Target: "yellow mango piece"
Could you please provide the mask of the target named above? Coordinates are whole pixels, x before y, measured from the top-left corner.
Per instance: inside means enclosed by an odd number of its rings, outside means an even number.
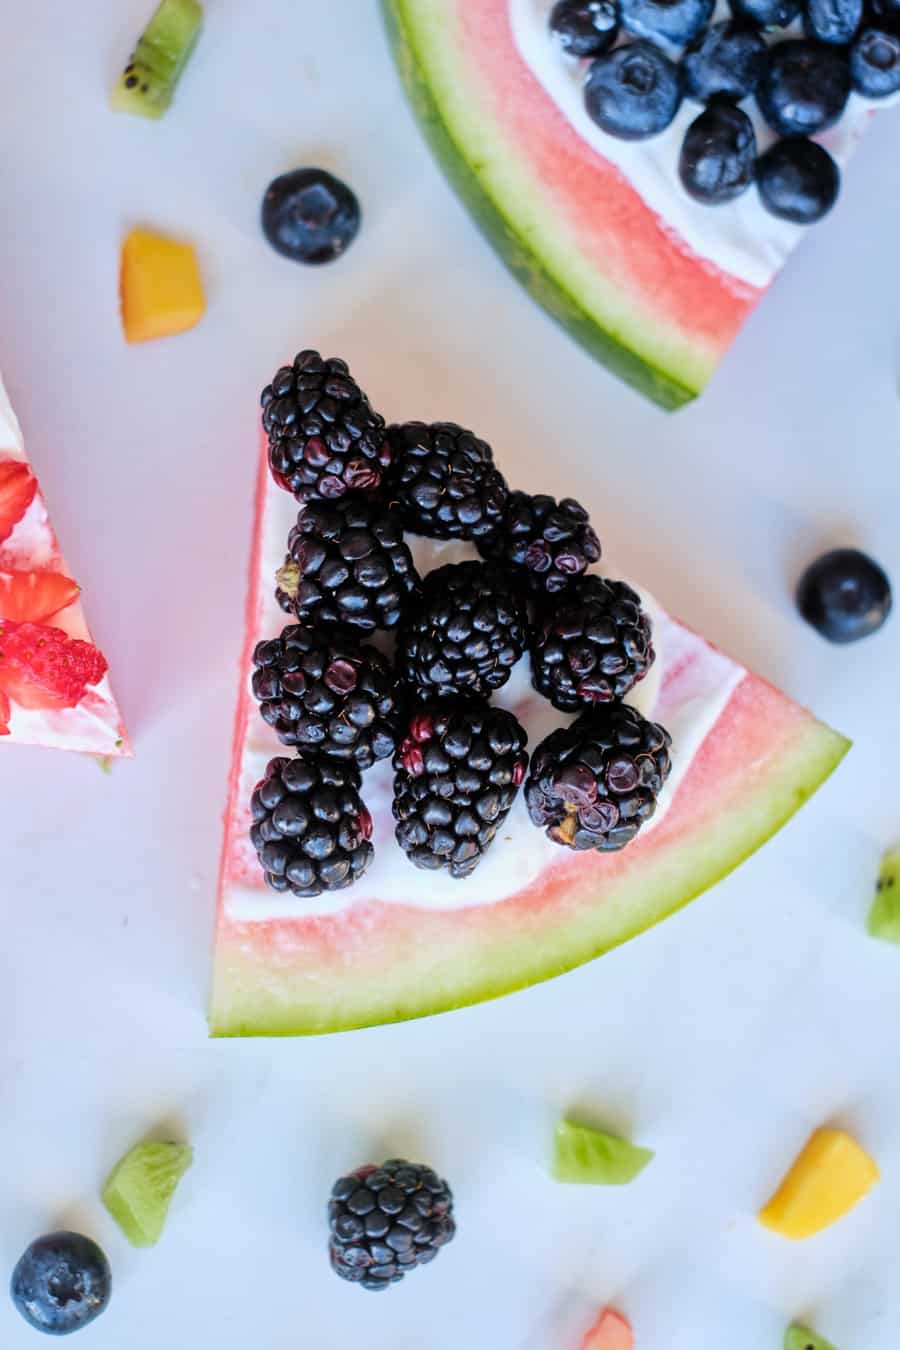
[[[123,244],[120,277],[121,314],[126,340],[131,344],[178,334],[193,328],[205,314],[206,303],[196,254],[193,247],[137,228],[130,232]]]
[[[849,1212],[864,1197],[880,1178],[876,1163],[848,1133],[834,1128],[821,1128],[813,1134],[791,1167],[778,1189],[758,1216],[760,1222],[771,1230],[793,1240],[805,1239],[825,1229]]]

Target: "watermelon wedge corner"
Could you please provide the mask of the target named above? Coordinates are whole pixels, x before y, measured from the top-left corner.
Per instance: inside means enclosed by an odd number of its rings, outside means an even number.
[[[14,743],[81,752],[107,760],[133,755],[108,676],[106,660],[93,644],[77,586],[61,552],[40,488],[26,453],[20,427],[0,379],[0,663],[0,743]]]
[[[297,505],[270,480],[263,451],[259,472],[256,526],[220,877],[210,1026],[214,1036],[293,1035],[330,1032],[415,1018],[494,998],[569,970],[624,942],[673,913],[734,869],[783,825],[837,766],[849,743],[760,678],[745,670],[662,613],[655,620],[661,644],[661,678],[652,713],[674,733],[676,770],[679,734],[699,705],[716,709],[660,819],[619,854],[572,853],[549,843],[547,861],[526,877],[514,872],[526,850],[498,838],[495,849],[504,888],[495,903],[476,903],[487,882],[457,882],[451,906],[430,905],[437,888],[405,861],[393,841],[390,764],[377,765],[364,776],[363,795],[374,819],[375,863],[353,890],[313,903],[268,891],[248,836],[250,795],[269,758],[284,751],[259,715],[249,687],[256,641],[277,634],[286,621],[274,598],[272,582]],[[503,833],[543,840],[527,819],[520,793]]]
[[[805,231],[767,215],[754,192],[714,209],[691,202],[677,179],[678,145],[699,107],[686,100],[665,137],[634,143],[616,141],[585,120],[581,92],[545,30],[552,0],[381,0],[393,55],[412,108],[427,141],[451,183],[503,260],[539,304],[592,354],[622,378],[665,408],[675,408],[699,395],[744,322]],[[847,161],[871,114],[860,99],[823,141],[840,165]],[[568,70],[567,84],[551,87],[543,75]],[[757,124],[762,148],[771,132]]]

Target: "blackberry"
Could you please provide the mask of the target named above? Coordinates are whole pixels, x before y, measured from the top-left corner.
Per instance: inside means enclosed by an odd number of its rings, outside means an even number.
[[[392,754],[398,741],[399,714],[396,678],[386,658],[374,646],[357,643],[354,638],[325,633],[295,624],[284,629],[278,638],[258,643],[254,655],[253,693],[260,703],[261,715],[286,745],[340,759],[353,759],[361,770]]]
[[[256,849],[268,884],[274,890],[307,898],[348,886],[364,874],[373,857],[371,816],[359,797],[360,773],[355,764],[323,757],[297,757],[292,759],[277,757],[271,760],[251,799],[251,839]]]
[[[508,495],[508,486],[494,464],[491,446],[457,424],[411,422],[390,427],[387,432],[392,455],[389,483],[407,529],[422,535],[437,538],[479,539],[494,532],[500,524]]]
[[[357,493],[334,503],[312,502],[301,512],[288,540],[288,557],[277,575],[279,603],[304,623],[348,629],[362,635],[397,626],[405,606],[418,590],[419,580],[397,513]]]
[[[576,712],[587,706],[623,698],[647,674],[655,658],[649,617],[641,606],[640,597],[624,582],[607,580],[595,575],[586,575],[555,603],[546,605],[532,640],[532,676],[534,688],[563,712]]]
[[[390,461],[390,448],[386,440],[384,419],[374,411],[350,373],[346,362],[337,358],[323,359],[317,351],[305,350],[298,354],[292,366],[281,367],[261,394],[263,426],[268,438],[268,460],[275,480],[302,501],[339,498],[351,491],[371,492],[378,488]]]
[[[333,1270],[342,1278],[375,1292],[387,1288],[412,1270],[433,1260],[441,1248],[453,1239],[456,1229],[453,1213],[453,1198],[449,1186],[429,1167],[394,1158],[377,1167],[367,1166],[339,1179],[332,1188],[328,1209],[330,1236],[329,1252]]]
[[[526,773],[525,732],[512,713],[474,700],[453,705],[441,703],[425,707],[413,717],[408,734],[394,756],[395,771],[393,812],[397,821],[396,840],[416,866],[432,870],[446,868],[454,878],[465,878],[476,868],[507,815]]]
[[[486,698],[506,683],[512,668],[526,651],[528,616],[526,601],[508,570],[496,564],[472,561],[440,567],[424,578],[421,605],[407,615],[398,636],[397,669],[420,697],[443,697],[472,693]]]
[[[671,768],[669,749],[672,740],[663,727],[648,721],[628,705],[613,702],[582,714],[572,725],[552,731],[534,752],[524,794],[530,818],[555,842],[577,850],[615,851],[624,847],[634,839],[643,823],[655,813],[657,800]]]
[[[588,514],[579,503],[569,498],[558,501],[546,495],[532,495],[518,491],[510,493],[500,532],[478,541],[478,548],[484,557],[504,561],[522,568],[529,585],[535,592],[555,594],[563,590],[602,556],[600,542],[589,521]]]

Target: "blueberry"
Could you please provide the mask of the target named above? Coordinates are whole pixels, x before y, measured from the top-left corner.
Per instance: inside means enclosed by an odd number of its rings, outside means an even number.
[[[863,16],[863,0],[807,0],[804,16],[805,31],[810,38],[829,44],[844,46],[851,42],[859,27]]]
[[[811,564],[800,580],[797,592],[797,604],[802,615],[820,634],[831,642],[843,644],[855,641],[879,630],[890,614],[892,603],[890,583],[882,568],[865,554],[855,549],[838,549],[827,553]]]
[[[111,1292],[111,1273],[106,1257],[97,1244],[81,1234],[64,1231],[40,1237],[27,1248],[13,1271],[10,1289],[12,1299],[18,1311],[33,1328],[51,1335],[66,1335],[87,1325],[102,1313],[108,1304]]]
[[[832,126],[838,121],[846,105],[851,86],[849,65],[843,54],[828,46],[804,40],[788,40],[769,49],[757,95],[761,112],[772,128],[783,136],[805,136],[815,134]]]
[[[690,196],[704,204],[715,205],[730,201],[745,192],[753,180],[756,157],[756,139],[753,126],[747,114],[733,104],[725,101],[714,101],[687,129],[680,156],[679,173],[682,184]]]
[[[621,21],[624,28],[638,37],[654,40],[662,39],[678,45],[685,45],[693,41],[710,23],[716,0],[620,0]]]
[[[803,225],[813,224],[829,212],[837,199],[840,188],[840,172],[836,163],[821,145],[799,136],[777,141],[759,160],[756,167],[757,184],[763,206],[774,216]]]
[[[900,91],[900,36],[890,32],[868,27],[862,31],[853,45],[850,56],[850,68],[853,87],[859,94],[872,99],[881,99]]]
[[[306,167],[277,177],[269,186],[262,202],[262,227],[267,239],[277,252],[295,261],[313,264],[329,262],[340,256],[353,241],[359,229],[361,217],[359,202],[348,186],[324,170]]]
[[[639,39],[597,59],[591,64],[585,85],[585,106],[590,117],[607,133],[626,140],[641,140],[657,134],[670,125],[681,103],[681,79],[678,67],[652,43]]]
[[[900,31],[900,0],[869,0],[869,10],[873,26],[891,31]]]
[[[726,21],[711,26],[695,42],[684,56],[682,64],[686,94],[704,103],[716,96],[739,100],[754,94],[760,79],[767,50],[765,41],[757,28],[739,21]]]
[[[608,50],[614,43],[618,34],[619,19],[617,3],[613,0],[558,0],[550,15],[550,28],[565,51],[576,57],[588,57],[600,55]]]

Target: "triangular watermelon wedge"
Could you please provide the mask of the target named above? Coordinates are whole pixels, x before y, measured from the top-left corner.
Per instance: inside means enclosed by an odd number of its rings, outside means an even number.
[[[293,1035],[336,1031],[418,1017],[489,999],[564,972],[631,938],[676,911],[731,871],[782,826],[837,766],[849,743],[772,687],[663,614],[655,618],[662,651],[660,682],[651,713],[673,732],[675,775],[681,746],[684,768],[665,816],[619,854],[572,854],[550,843],[536,868],[529,860],[532,842],[545,843],[518,802],[481,870],[469,882],[446,882],[453,891],[449,908],[434,874],[419,872],[405,861],[392,840],[390,765],[378,765],[364,777],[363,794],[375,821],[375,865],[353,889],[314,903],[268,891],[248,837],[250,796],[269,758],[284,751],[260,717],[249,688],[253,649],[259,639],[279,633],[287,620],[273,598],[273,582],[297,508],[294,500],[271,481],[263,452],[259,474],[256,526],[220,879],[211,1029],[216,1036]],[[699,709],[712,709],[712,723],[694,755],[685,754]],[[470,904],[499,882],[504,897],[494,903]],[[541,702],[551,726],[560,718]]]
[[[60,550],[41,491],[26,454],[21,429],[0,380],[0,744],[15,743],[83,752],[103,758],[130,757],[132,753],[101,654],[80,645],[92,643],[78,588]],[[30,688],[18,664],[19,652],[30,644],[19,640],[15,654],[4,647],[3,637],[25,633],[25,625],[32,644],[59,645],[60,659],[82,668],[87,681],[55,692],[48,686]]]

